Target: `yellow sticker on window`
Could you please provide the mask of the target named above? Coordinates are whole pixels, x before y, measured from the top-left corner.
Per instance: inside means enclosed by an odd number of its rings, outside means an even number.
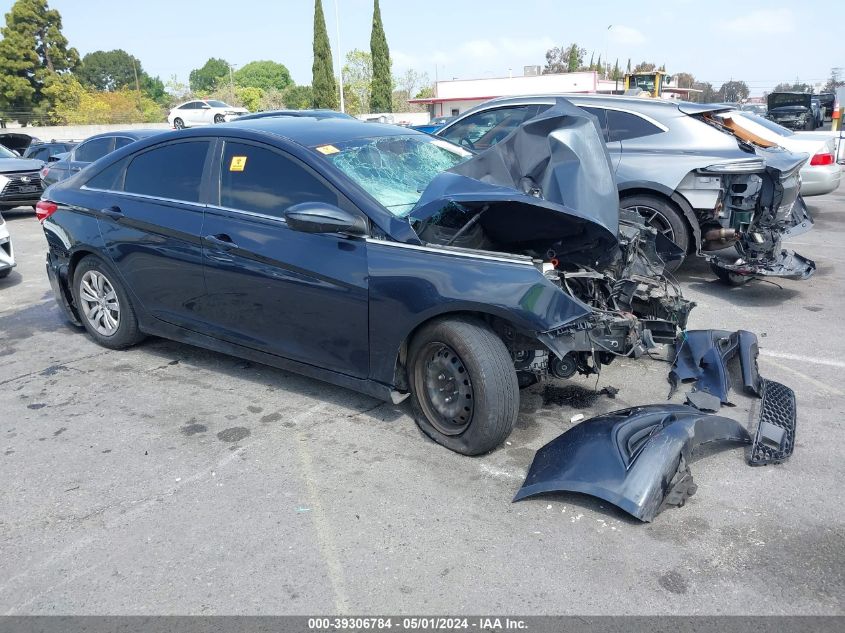
[[[247,156],[232,156],[230,164],[229,171],[234,172],[240,172],[244,171],[247,159]]]
[[[324,145],[316,147],[316,150],[325,155],[337,153],[341,150],[332,145]]]

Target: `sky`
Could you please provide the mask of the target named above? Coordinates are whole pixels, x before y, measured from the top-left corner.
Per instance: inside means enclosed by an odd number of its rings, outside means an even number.
[[[597,0],[574,2],[563,0],[475,0],[433,1],[381,0],[382,16],[395,74],[410,67],[435,79],[499,77],[521,74],[524,66],[545,63],[545,50],[575,41],[591,53],[625,64],[649,61],[665,65],[668,73],[691,72],[697,79],[713,83],[716,88],[730,79],[745,80],[755,96],[783,81],[824,82],[833,67],[845,67],[845,46],[841,37],[845,24],[845,2],[836,0],[810,5],[776,0],[664,0]],[[210,57],[222,57],[237,68],[252,60],[269,59],[286,64],[296,83],[311,83],[313,0],[100,0],[50,0],[49,5],[62,13],[64,34],[80,53],[121,48],[138,58],[147,72],[166,81],[174,75],[185,84],[191,69],[201,66]],[[342,55],[355,48],[369,50],[373,0],[322,0],[334,56],[338,55],[336,1]],[[0,0],[4,15],[13,0]]]

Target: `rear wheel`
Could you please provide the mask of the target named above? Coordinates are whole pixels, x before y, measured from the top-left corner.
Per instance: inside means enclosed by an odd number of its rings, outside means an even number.
[[[99,344],[112,349],[121,349],[132,346],[144,338],[139,328],[135,312],[127,293],[110,267],[101,259],[95,256],[87,256],[77,264],[73,277],[73,295],[82,322],[89,335]]]
[[[214,116],[214,123],[217,124],[224,123],[225,119],[223,115],[222,114],[218,114]]]
[[[645,194],[639,194],[624,198],[620,204],[622,208],[636,212],[643,217],[647,225],[657,230],[684,250],[685,254],[691,250],[689,228],[681,210],[673,203],[657,196]],[[680,259],[666,264],[665,269],[671,272],[677,270],[684,261],[685,256]]]
[[[424,327],[414,338],[409,351],[409,375],[417,424],[423,432],[436,442],[458,453],[476,455],[488,452],[503,442],[511,432],[517,419],[519,404],[519,387],[512,359],[501,339],[481,322],[466,318],[456,318],[436,321]]]
[[[174,128],[177,129],[181,129],[185,128],[183,120],[181,118],[177,118],[175,119],[174,120]]]

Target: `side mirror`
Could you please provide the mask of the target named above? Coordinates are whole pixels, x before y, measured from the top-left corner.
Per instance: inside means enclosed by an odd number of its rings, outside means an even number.
[[[307,202],[291,206],[285,211],[284,216],[288,226],[295,230],[308,233],[345,233],[353,235],[366,235],[367,227],[366,222],[361,216],[327,203],[313,202]]]

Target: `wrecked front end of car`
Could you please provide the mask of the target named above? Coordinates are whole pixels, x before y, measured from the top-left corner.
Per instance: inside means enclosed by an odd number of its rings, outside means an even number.
[[[586,316],[534,332],[499,331],[509,347],[523,384],[547,375],[563,378],[599,372],[601,365],[610,363],[616,356],[639,357],[658,344],[672,344],[685,325],[693,303],[684,299],[678,284],[664,274],[664,262],[681,255],[680,249],[632,212],[620,212],[618,196],[606,150],[591,116],[563,101],[522,126],[494,147],[437,176],[428,186],[410,216],[411,225],[424,245],[483,253],[516,255],[530,258],[540,274],[564,296],[585,310]]]

